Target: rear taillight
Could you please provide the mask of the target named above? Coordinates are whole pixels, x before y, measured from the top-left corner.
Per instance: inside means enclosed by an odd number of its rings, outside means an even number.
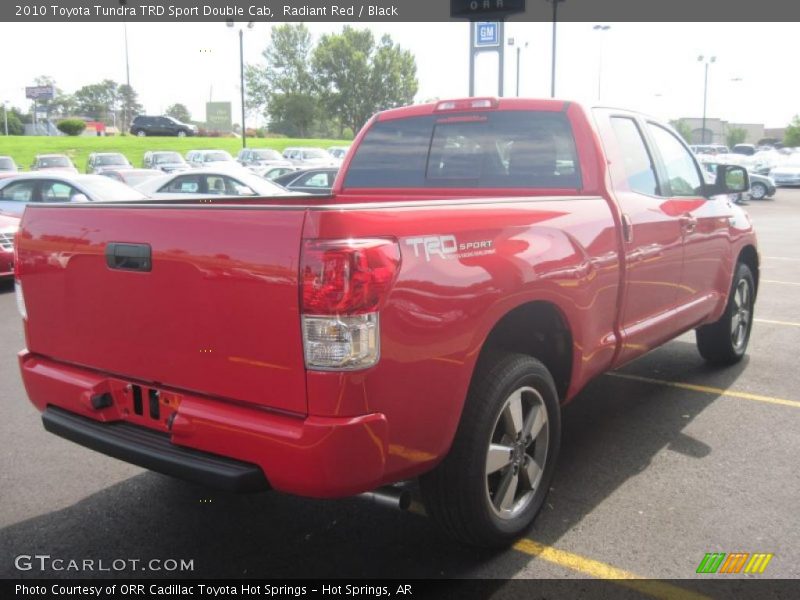
[[[13,267],[14,277],[15,297],[18,311],[23,320],[27,320],[27,313],[22,286],[20,279],[21,271],[21,263],[19,257],[19,243],[20,235],[18,231],[14,237],[14,263]]]
[[[23,320],[27,320],[27,311],[24,298],[22,286],[21,282],[19,280],[15,280],[15,293],[17,308],[19,313]]]
[[[400,250],[396,241],[384,239],[350,239],[346,240],[309,240],[304,244],[301,260],[301,301],[303,336],[306,368],[320,370],[350,370],[370,367],[378,361],[380,350],[379,311],[396,278],[400,263]]]

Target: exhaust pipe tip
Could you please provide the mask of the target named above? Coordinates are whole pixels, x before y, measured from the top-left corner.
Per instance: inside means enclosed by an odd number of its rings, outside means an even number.
[[[412,504],[412,495],[409,489],[389,486],[360,494],[360,497],[370,500],[376,504],[405,511],[409,510]]]

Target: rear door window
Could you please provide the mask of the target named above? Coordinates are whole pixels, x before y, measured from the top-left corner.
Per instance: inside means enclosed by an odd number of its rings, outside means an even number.
[[[308,175],[295,182],[295,186],[300,187],[325,188],[331,187],[328,174],[329,173],[323,172]]]
[[[67,202],[76,194],[80,193],[77,189],[63,182],[52,181],[42,182],[41,192],[42,202]]]
[[[201,193],[200,182],[200,176],[196,175],[186,175],[177,177],[166,185],[159,189],[159,192],[176,193]]]
[[[37,181],[22,181],[7,185],[0,193],[0,198],[3,200],[7,200],[21,202],[29,202],[34,201],[34,192]]]

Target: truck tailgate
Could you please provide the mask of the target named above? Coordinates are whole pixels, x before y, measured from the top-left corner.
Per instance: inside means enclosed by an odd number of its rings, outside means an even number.
[[[26,333],[29,352],[159,386],[172,387],[299,414],[306,414],[305,376],[299,315],[298,266],[304,215],[303,207],[224,207],[130,205],[124,206],[36,207],[26,210],[18,238],[19,265],[27,314]],[[136,257],[138,251],[150,251],[150,262]],[[121,253],[120,260],[106,254]]]

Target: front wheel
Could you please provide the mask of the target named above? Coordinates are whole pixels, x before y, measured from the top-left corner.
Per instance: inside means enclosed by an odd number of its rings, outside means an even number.
[[[177,136],[182,138],[187,136],[185,135],[187,135],[185,131],[178,131]]]
[[[428,513],[450,537],[474,546],[497,547],[509,544],[529,527],[543,504],[553,476],[560,442],[560,409],[553,379],[542,363],[527,355],[504,353],[483,359],[475,375],[451,450],[438,467],[420,479],[421,490]]]
[[[146,136],[146,132],[144,130],[140,130],[136,132],[137,137],[144,137]]]
[[[751,199],[759,200],[764,199],[767,195],[767,187],[762,183],[756,182],[751,184],[750,195]]]
[[[711,364],[730,365],[740,361],[744,355],[748,344],[752,326],[755,296],[755,287],[753,275],[749,267],[743,263],[739,263],[736,269],[731,290],[725,312],[719,320],[714,323],[700,327],[696,331],[696,339],[699,352]]]

